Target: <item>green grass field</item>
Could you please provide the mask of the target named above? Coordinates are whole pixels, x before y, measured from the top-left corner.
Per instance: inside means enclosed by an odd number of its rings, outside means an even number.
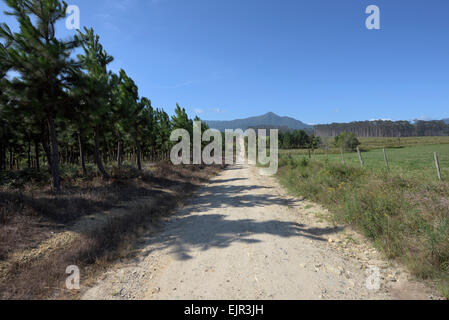
[[[421,175],[427,179],[437,179],[437,175],[434,157],[434,152],[438,152],[439,161],[443,179],[449,179],[449,137],[425,137],[423,138],[402,138],[400,143],[394,146],[393,141],[398,139],[370,138],[360,139],[362,143],[361,150],[367,150],[362,152],[362,157],[364,161],[364,165],[367,170],[386,170],[382,148],[386,147],[389,164],[391,172],[407,175]],[[342,163],[342,159],[340,150],[330,149],[328,156],[321,149],[312,154],[312,158],[318,160]],[[344,154],[345,164],[353,166],[361,166],[357,152],[346,152]],[[308,157],[308,150],[282,150],[281,155],[289,154],[293,157]]]
[[[365,150],[369,150],[383,148],[390,148],[407,147],[421,145],[449,144],[449,136],[443,136],[441,137],[416,137],[394,138],[381,138],[377,137],[367,138],[358,138],[361,143],[361,148]]]

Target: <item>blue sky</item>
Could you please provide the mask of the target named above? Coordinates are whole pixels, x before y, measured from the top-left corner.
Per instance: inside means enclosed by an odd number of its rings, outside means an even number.
[[[193,116],[196,112],[203,119],[226,120],[263,114],[270,111],[295,118],[311,124],[376,119],[439,119],[449,117],[449,1],[445,0],[277,0],[67,0],[69,4],[79,5],[81,12],[81,25],[91,27],[100,34],[103,45],[116,61],[110,66],[114,72],[123,67],[139,86],[139,94],[151,99],[154,107],[162,107],[171,114],[177,101]],[[381,30],[367,30],[365,8],[372,4],[379,6],[381,15]],[[12,25],[11,18],[1,14],[0,20]],[[71,32],[61,27],[61,35]],[[6,6],[1,1],[0,8],[2,13]]]

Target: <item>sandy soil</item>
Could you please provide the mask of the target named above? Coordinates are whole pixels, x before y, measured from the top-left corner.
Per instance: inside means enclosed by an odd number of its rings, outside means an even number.
[[[83,290],[82,299],[313,299],[437,299],[435,293],[421,283],[414,281],[405,270],[385,260],[364,238],[347,228],[332,225],[326,218],[328,212],[315,204],[288,196],[274,178],[260,176],[256,167],[243,165],[227,167],[207,185],[199,189],[188,203],[174,215],[140,240],[135,258],[119,264],[105,274],[91,287]],[[367,280],[371,279],[372,267],[378,268],[380,289],[367,288]]]

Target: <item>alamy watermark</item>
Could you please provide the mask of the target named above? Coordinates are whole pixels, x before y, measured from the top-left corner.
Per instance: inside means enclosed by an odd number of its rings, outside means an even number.
[[[177,129],[172,132],[170,138],[171,142],[179,142],[171,149],[170,158],[174,165],[185,164],[223,164],[223,162],[228,165],[235,164],[243,164],[247,163],[253,165],[260,164],[269,166],[260,169],[260,174],[270,176],[276,174],[278,169],[278,129],[271,129],[269,138],[267,138],[267,129],[258,129],[257,134],[255,129],[247,129],[244,133],[242,129],[232,130],[225,130],[224,138],[225,142],[224,150],[225,154],[223,161],[223,137],[221,132],[215,129],[208,129],[202,135],[201,128],[201,121],[194,121],[193,130],[193,139],[191,139],[190,133],[184,129]],[[210,144],[202,148],[204,142]],[[269,152],[267,156],[267,145],[269,143]],[[190,142],[193,141],[193,148]]]
[[[80,10],[78,6],[76,5],[69,5],[68,7],[67,5],[66,13],[67,17],[66,18],[65,25],[68,30],[79,30],[81,21],[80,20]]]
[[[80,270],[78,266],[73,265],[66,267],[66,274],[70,274],[69,275],[66,279],[66,288],[69,290],[80,290]]]
[[[365,13],[369,15],[365,22],[366,28],[369,30],[379,30],[381,29],[380,24],[380,10],[378,6],[374,5],[369,5],[366,9]]]

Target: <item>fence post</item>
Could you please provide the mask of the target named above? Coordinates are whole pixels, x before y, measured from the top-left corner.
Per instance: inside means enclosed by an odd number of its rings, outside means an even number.
[[[438,156],[437,152],[434,152],[434,157],[437,171],[438,179],[441,181],[442,180],[440,168],[439,163]]]
[[[341,152],[342,162],[345,163],[344,152],[343,153],[343,148],[341,148]]]
[[[361,165],[362,169],[364,167],[364,163],[361,152],[358,146],[357,145],[357,150],[359,158]]]
[[[383,148],[383,152],[384,156],[385,164],[388,171],[390,170],[389,165],[388,157],[387,156],[386,150],[387,149]]]

